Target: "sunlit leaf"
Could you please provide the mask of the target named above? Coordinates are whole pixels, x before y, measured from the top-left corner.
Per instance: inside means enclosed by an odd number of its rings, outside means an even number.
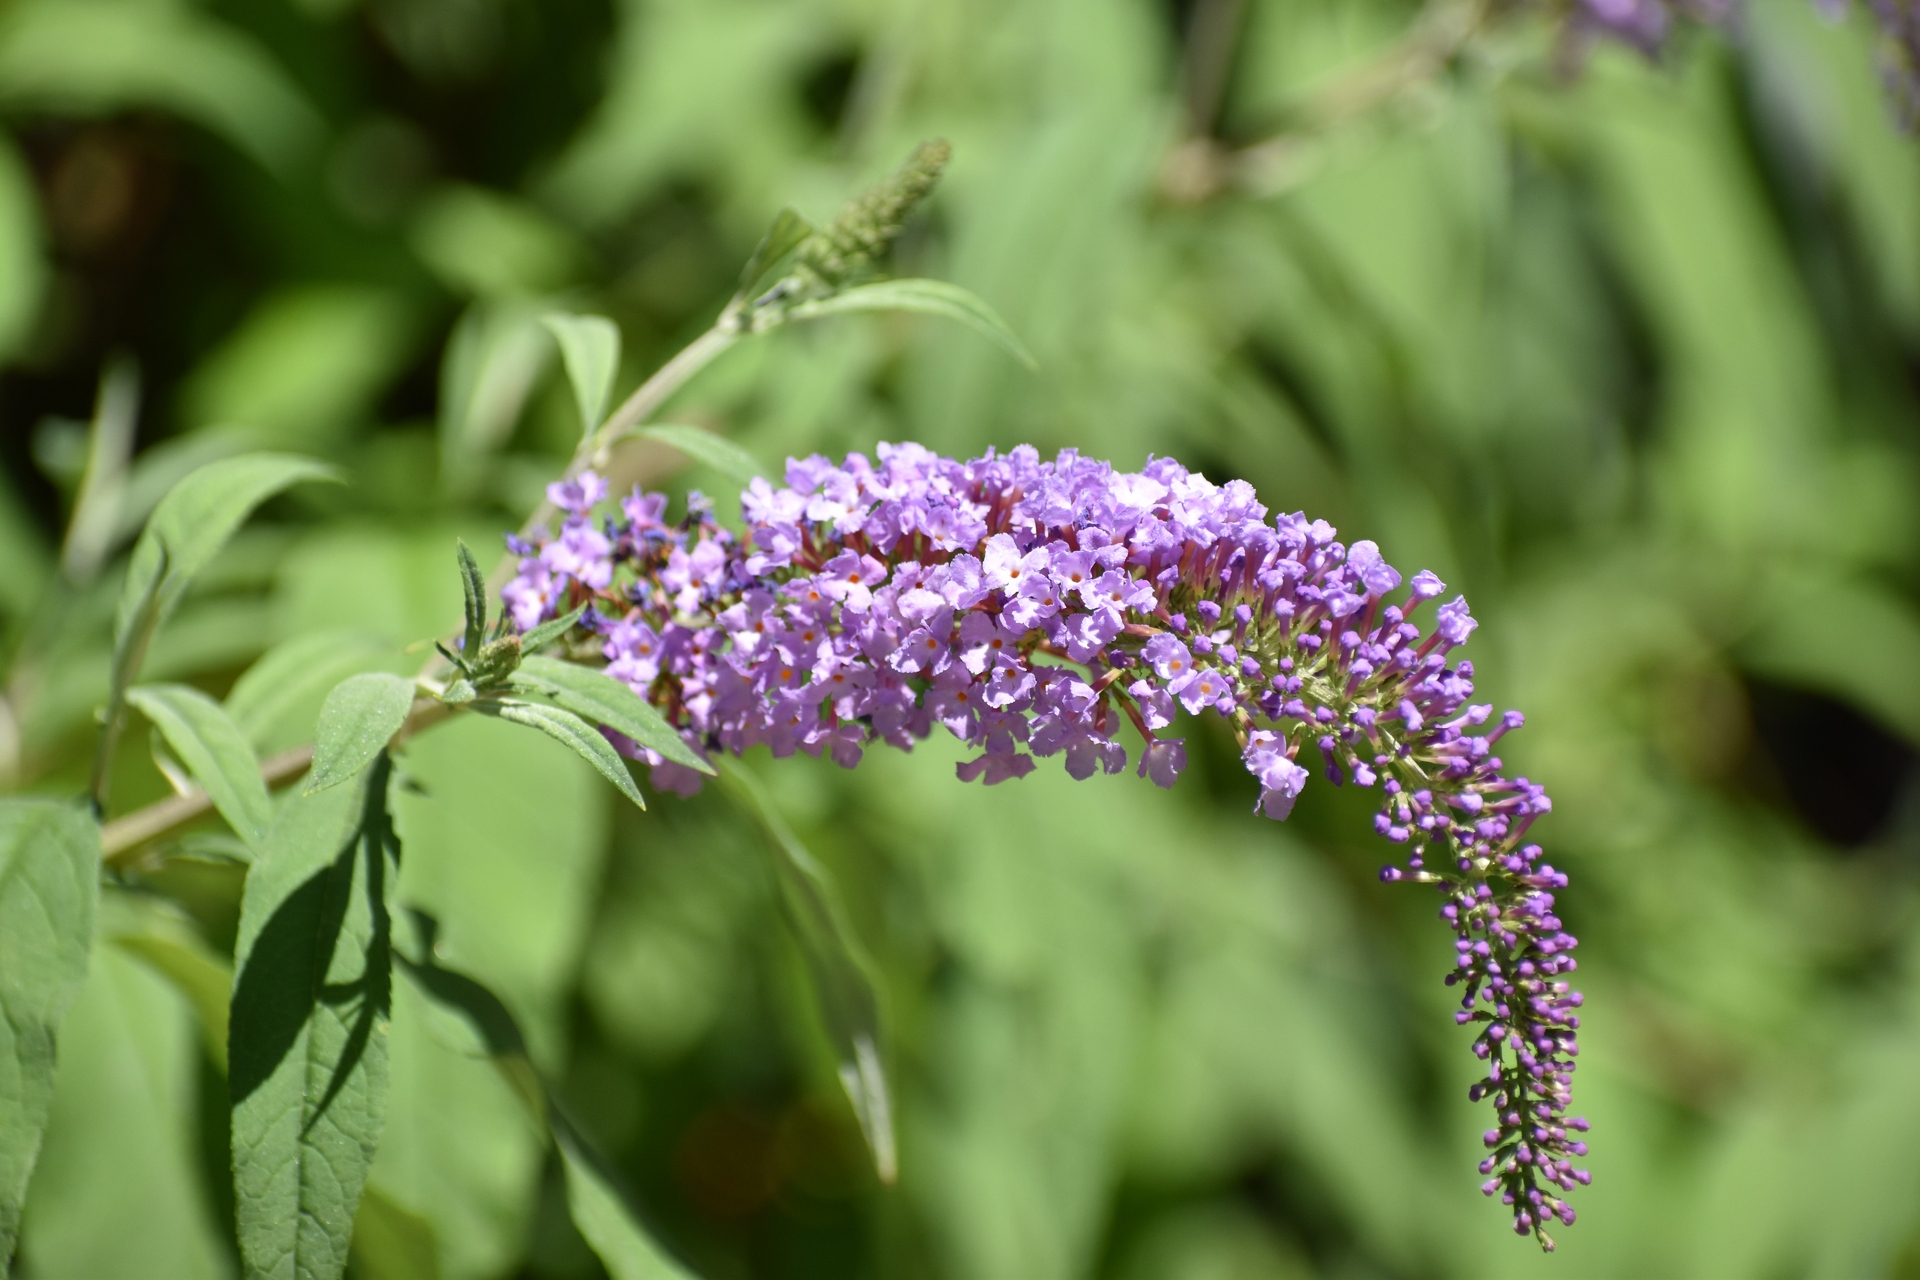
[[[852,287],[827,297],[796,305],[788,315],[796,320],[856,311],[909,311],[940,315],[958,321],[997,343],[1029,369],[1038,366],[1008,325],[985,301],[963,287],[939,280],[911,278],[884,280]]]
[[[636,431],[637,435],[668,444],[697,461],[704,463],[744,487],[755,478],[768,475],[768,470],[755,457],[740,446],[722,436],[695,426],[676,424],[659,424],[640,428]]]
[[[637,806],[644,809],[645,801],[622,759],[603,735],[585,720],[560,708],[531,703],[503,701],[475,703],[476,709],[504,720],[534,728],[571,748]]]
[[[600,316],[552,313],[542,319],[557,341],[581,417],[583,435],[591,434],[601,423],[619,366],[621,339],[619,329],[612,321]]]
[[[347,678],[330,693],[322,707],[317,724],[313,762],[304,792],[310,795],[349,780],[380,755],[408,718],[416,695],[413,681],[386,673],[367,673]]]
[[[17,1241],[23,1205],[52,1100],[58,1027],[86,973],[98,893],[99,828],[77,808],[45,800],[0,799],[0,1258],[12,1256]]]
[[[880,1054],[883,1038],[880,998],[873,967],[851,926],[833,880],[792,831],[755,775],[738,760],[726,759],[721,777],[768,832],[783,904],[813,979],[827,1030],[839,1057],[838,1073],[869,1144],[879,1178],[888,1184],[897,1176],[891,1095]]]
[[[160,730],[174,754],[206,792],[217,810],[240,837],[257,848],[272,821],[272,805],[255,756],[242,732],[214,700],[197,689],[181,685],[145,685],[129,690],[126,699]]]
[[[687,767],[711,775],[716,771],[699,753],[695,752],[652,705],[644,700],[626,684],[595,668],[534,655],[525,658],[511,680],[515,687],[547,697],[570,712],[603,725]]]
[[[390,906],[399,847],[386,808],[391,765],[383,756],[352,785],[296,798],[284,808],[247,880],[240,920],[230,1027],[229,1091],[232,1101],[232,1146],[238,1237],[250,1274],[280,1280],[334,1280],[346,1266],[353,1218],[378,1142],[385,1106],[391,977]]]

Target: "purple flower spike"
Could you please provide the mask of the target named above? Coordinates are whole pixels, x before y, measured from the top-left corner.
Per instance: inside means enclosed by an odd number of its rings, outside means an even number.
[[[606,498],[606,483],[590,472],[550,489],[566,516],[559,533],[510,544],[521,560],[502,597],[521,631],[587,603],[608,673],[651,702],[697,751],[824,754],[850,768],[878,741],[907,751],[940,726],[979,753],[956,767],[960,780],[991,785],[1017,780],[1054,755],[1075,779],[1123,771],[1137,735],[1139,775],[1171,788],[1187,763],[1184,740],[1160,736],[1179,713],[1219,715],[1232,727],[1259,792],[1254,811],[1284,821],[1309,781],[1298,754],[1310,745],[1332,779],[1378,790],[1375,830],[1396,848],[1382,881],[1433,885],[1457,943],[1448,977],[1486,1075],[1469,1096],[1495,1110],[1481,1171],[1520,1231],[1552,1247],[1543,1225],[1574,1218],[1558,1192],[1587,1183],[1583,1120],[1567,1118],[1582,997],[1568,986],[1576,943],[1553,910],[1566,879],[1525,836],[1552,803],[1538,784],[1506,776],[1492,746],[1524,720],[1473,702],[1473,664],[1448,659],[1478,626],[1461,596],[1440,605],[1430,633],[1407,616],[1446,587],[1431,571],[1413,575],[1404,600],[1387,602],[1403,579],[1371,540],[1341,547],[1331,526],[1298,513],[1272,518],[1242,481],[1219,486],[1165,458],[1129,475],[1069,450],[1050,463],[1026,446],[958,463],[914,445],[879,445],[876,464],[863,455],[790,461],[782,488],[757,479],[741,499],[748,527],[736,537],[697,502],[679,524],[666,522],[664,497],[635,492],[620,503],[622,517],[597,528],[587,514]],[[618,739],[652,767],[655,786],[690,795],[701,776]]]

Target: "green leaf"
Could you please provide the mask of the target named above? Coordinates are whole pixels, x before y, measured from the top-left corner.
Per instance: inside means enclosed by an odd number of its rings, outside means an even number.
[[[366,673],[347,678],[330,693],[322,707],[317,724],[313,764],[304,791],[309,796],[352,778],[384,751],[388,743],[406,722],[414,701],[414,683],[402,677],[383,673]]]
[[[880,1180],[892,1184],[897,1174],[890,1092],[880,1054],[883,1033],[880,1001],[872,964],[849,923],[836,885],[785,822],[757,777],[740,761],[728,759],[722,774],[725,783],[761,823],[771,838],[782,903],[813,978],[825,1023],[840,1059],[838,1073],[869,1144]]]
[[[521,638],[521,651],[529,655],[561,638],[576,625],[589,606],[584,604],[565,615],[545,622],[524,633]]]
[[[75,807],[44,800],[0,799],[0,1259],[10,1258],[15,1250],[26,1192],[52,1102],[55,1068],[55,1040],[62,1018],[86,974],[98,896],[99,828]]]
[[[174,754],[207,793],[219,813],[241,838],[257,849],[273,819],[272,804],[256,758],[244,735],[217,702],[199,690],[183,685],[146,685],[129,690],[126,699],[159,729]]]
[[[275,1280],[333,1280],[346,1266],[353,1219],[384,1120],[391,983],[390,906],[399,846],[386,808],[391,762],[383,755],[350,786],[296,798],[284,808],[247,880],[239,926],[229,1040],[233,1161],[238,1237],[250,1275]]]
[[[233,976],[231,966],[224,957],[215,953],[186,921],[174,918],[148,903],[104,931],[115,945],[144,962],[150,968],[169,981],[194,1009],[202,1026],[208,1058],[224,1076],[227,1069],[229,1015]]]
[[[263,500],[296,483],[308,480],[338,480],[338,471],[322,462],[294,455],[257,453],[210,463],[187,476],[159,502],[135,546],[116,614],[114,646],[115,693],[131,682],[152,632],[177,604],[189,584]]]
[[[623,760],[599,731],[578,716],[561,708],[515,701],[475,703],[476,709],[505,720],[537,729],[570,747],[641,809],[645,809],[645,802]]]
[[[271,744],[289,745],[284,739],[294,725],[302,742],[307,739],[324,696],[344,678],[377,666],[388,653],[384,645],[361,633],[346,631],[327,631],[300,635],[275,646],[243,673],[230,691],[223,705],[257,752],[266,752]]]
[[[583,436],[592,434],[601,423],[619,366],[621,339],[619,328],[610,320],[600,316],[551,313],[542,319],[557,341],[582,420]]]
[[[694,1280],[693,1274],[674,1261],[648,1233],[607,1160],[592,1145],[528,1063],[526,1043],[510,1011],[490,989],[466,975],[440,964],[432,952],[436,921],[422,913],[415,913],[423,943],[418,961],[401,955],[402,970],[431,1000],[463,1018],[529,1106],[548,1124],[564,1162],[570,1213],[584,1237],[615,1280]]]
[[[815,230],[808,220],[789,206],[781,210],[745,265],[732,303],[734,307],[749,302],[756,287],[770,271],[797,249]]]
[[[659,712],[624,683],[598,669],[535,655],[524,659],[511,680],[516,688],[541,694],[569,711],[617,731],[633,741],[683,765],[709,775],[717,773],[711,764],[684,741]]]
[[[756,477],[767,476],[768,470],[752,454],[726,438],[698,427],[679,424],[659,424],[638,429],[635,434],[668,444],[697,461],[704,463],[745,487]]]
[[[485,639],[488,607],[488,594],[485,576],[462,539],[456,539],[457,556],[462,578],[464,615],[463,652],[469,659],[478,653]]]
[[[694,1275],[669,1256],[644,1228],[607,1162],[592,1148],[559,1108],[550,1108],[553,1133],[563,1159],[569,1210],[573,1221],[614,1280],[694,1280]]]
[[[434,1230],[427,1219],[369,1185],[365,1190],[355,1217],[351,1245],[356,1276],[366,1280],[439,1280],[440,1272]]]
[[[87,975],[60,1029],[60,1058],[51,1111],[22,1226],[19,1272],[52,1280],[218,1280],[231,1270],[203,1175],[201,1133],[193,1105],[202,1063],[191,1010],[166,981],[114,945],[95,945]],[[103,923],[114,913],[103,900]]]
[[[804,319],[855,311],[913,311],[945,316],[966,325],[999,344],[1030,370],[1038,366],[1007,324],[983,299],[962,287],[939,280],[910,278],[885,280],[849,288],[827,297],[799,304],[786,314],[792,319]]]

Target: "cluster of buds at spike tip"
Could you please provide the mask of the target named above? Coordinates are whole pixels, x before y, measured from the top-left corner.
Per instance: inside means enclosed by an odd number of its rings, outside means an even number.
[[[1069,450],[1046,462],[1030,447],[956,462],[909,443],[863,455],[788,461],[784,487],[757,479],[743,495],[744,534],[722,528],[696,493],[683,520],[667,522],[665,496],[635,491],[597,519],[607,486],[590,473],[548,491],[567,518],[559,532],[509,546],[523,558],[502,597],[522,631],[580,609],[572,651],[597,641],[612,674],[654,703],[697,751],[828,754],[850,768],[875,741],[907,750],[939,725],[978,751],[957,773],[990,785],[1031,772],[1035,756],[1059,756],[1076,779],[1127,767],[1126,726],[1139,734],[1138,773],[1171,787],[1187,762],[1183,739],[1166,735],[1180,707],[1225,718],[1258,785],[1257,813],[1284,820],[1316,764],[1332,782],[1379,790],[1376,830],[1405,853],[1381,878],[1434,885],[1457,937],[1461,1022],[1482,1028],[1473,1046],[1488,1072],[1470,1093],[1495,1105],[1486,1190],[1512,1206],[1516,1228],[1551,1248],[1547,1219],[1574,1219],[1560,1192],[1581,1181],[1584,1121],[1567,1118],[1580,997],[1568,989],[1575,943],[1555,916],[1553,892],[1566,882],[1523,838],[1550,801],[1527,778],[1506,778],[1494,746],[1522,720],[1471,702],[1473,665],[1450,657],[1477,626],[1464,601],[1425,570],[1406,583],[1371,541],[1342,545],[1331,525],[1296,514],[1271,518],[1244,481],[1215,484],[1166,458],[1128,474]],[[656,785],[688,794],[701,776],[631,744],[615,743],[652,765]]]

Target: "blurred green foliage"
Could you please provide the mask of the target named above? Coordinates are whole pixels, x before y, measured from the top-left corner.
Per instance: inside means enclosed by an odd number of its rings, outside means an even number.
[[[1482,688],[1530,717],[1508,756],[1560,802],[1540,832],[1575,884],[1563,897],[1589,996],[1577,1103],[1594,1120],[1593,1186],[1551,1260],[1512,1238],[1476,1192],[1472,1061],[1447,1013],[1448,940],[1418,889],[1378,885],[1363,798],[1313,786],[1284,828],[1257,819],[1230,740],[1203,735],[1174,794],[1129,778],[1072,783],[1054,768],[985,794],[955,783],[949,745],[874,754],[852,775],[800,758],[760,770],[787,818],[843,884],[889,1000],[902,1176],[889,1191],[872,1176],[752,821],[719,790],[638,813],[553,743],[467,718],[407,750],[402,898],[440,919],[446,951],[502,995],[587,1132],[617,1159],[663,1239],[705,1277],[1153,1278],[1920,1275],[1920,562],[1920,146],[1888,124],[1863,17],[1828,24],[1798,0],[1754,0],[1732,38],[1696,35],[1657,68],[1610,49],[1570,76],[1526,22],[1337,127],[1311,123],[1417,16],[1389,0],[15,0],[0,12],[0,610],[5,626],[0,775],[8,789],[67,795],[83,789],[125,550],[162,491],[198,462],[259,445],[319,454],[351,478],[283,495],[199,578],[147,668],[220,697],[263,753],[308,740],[325,689],[353,670],[407,671],[461,616],[453,538],[484,547],[526,515],[578,439],[578,411],[541,315],[558,306],[620,323],[620,396],[712,320],[772,212],[791,202],[818,220],[927,136],[954,142],[949,179],[895,252],[901,271],[965,284],[1004,314],[1041,365],[1030,374],[978,335],[927,316],[853,316],[782,331],[730,353],[667,409],[771,459],[912,438],[952,455],[1025,441],[1138,463],[1158,451],[1326,518],[1466,590],[1483,621],[1474,655]],[[106,892],[91,971],[63,1031],[53,1118],[28,1204],[18,1273],[39,1280],[232,1275],[223,1069],[198,1027],[233,943],[241,876],[210,829]],[[600,1274],[566,1214],[562,1168],[499,1075],[436,1038],[417,994],[398,987],[387,1124],[353,1263],[365,1280]],[[731,488],[660,442],[617,455],[618,482]],[[117,811],[167,794],[137,720],[113,763]],[[1199,155],[1261,155],[1258,182],[1170,182],[1169,154],[1195,136]],[[87,490],[88,438],[133,411],[129,465]],[[106,493],[79,548],[62,534],[82,493]]]

